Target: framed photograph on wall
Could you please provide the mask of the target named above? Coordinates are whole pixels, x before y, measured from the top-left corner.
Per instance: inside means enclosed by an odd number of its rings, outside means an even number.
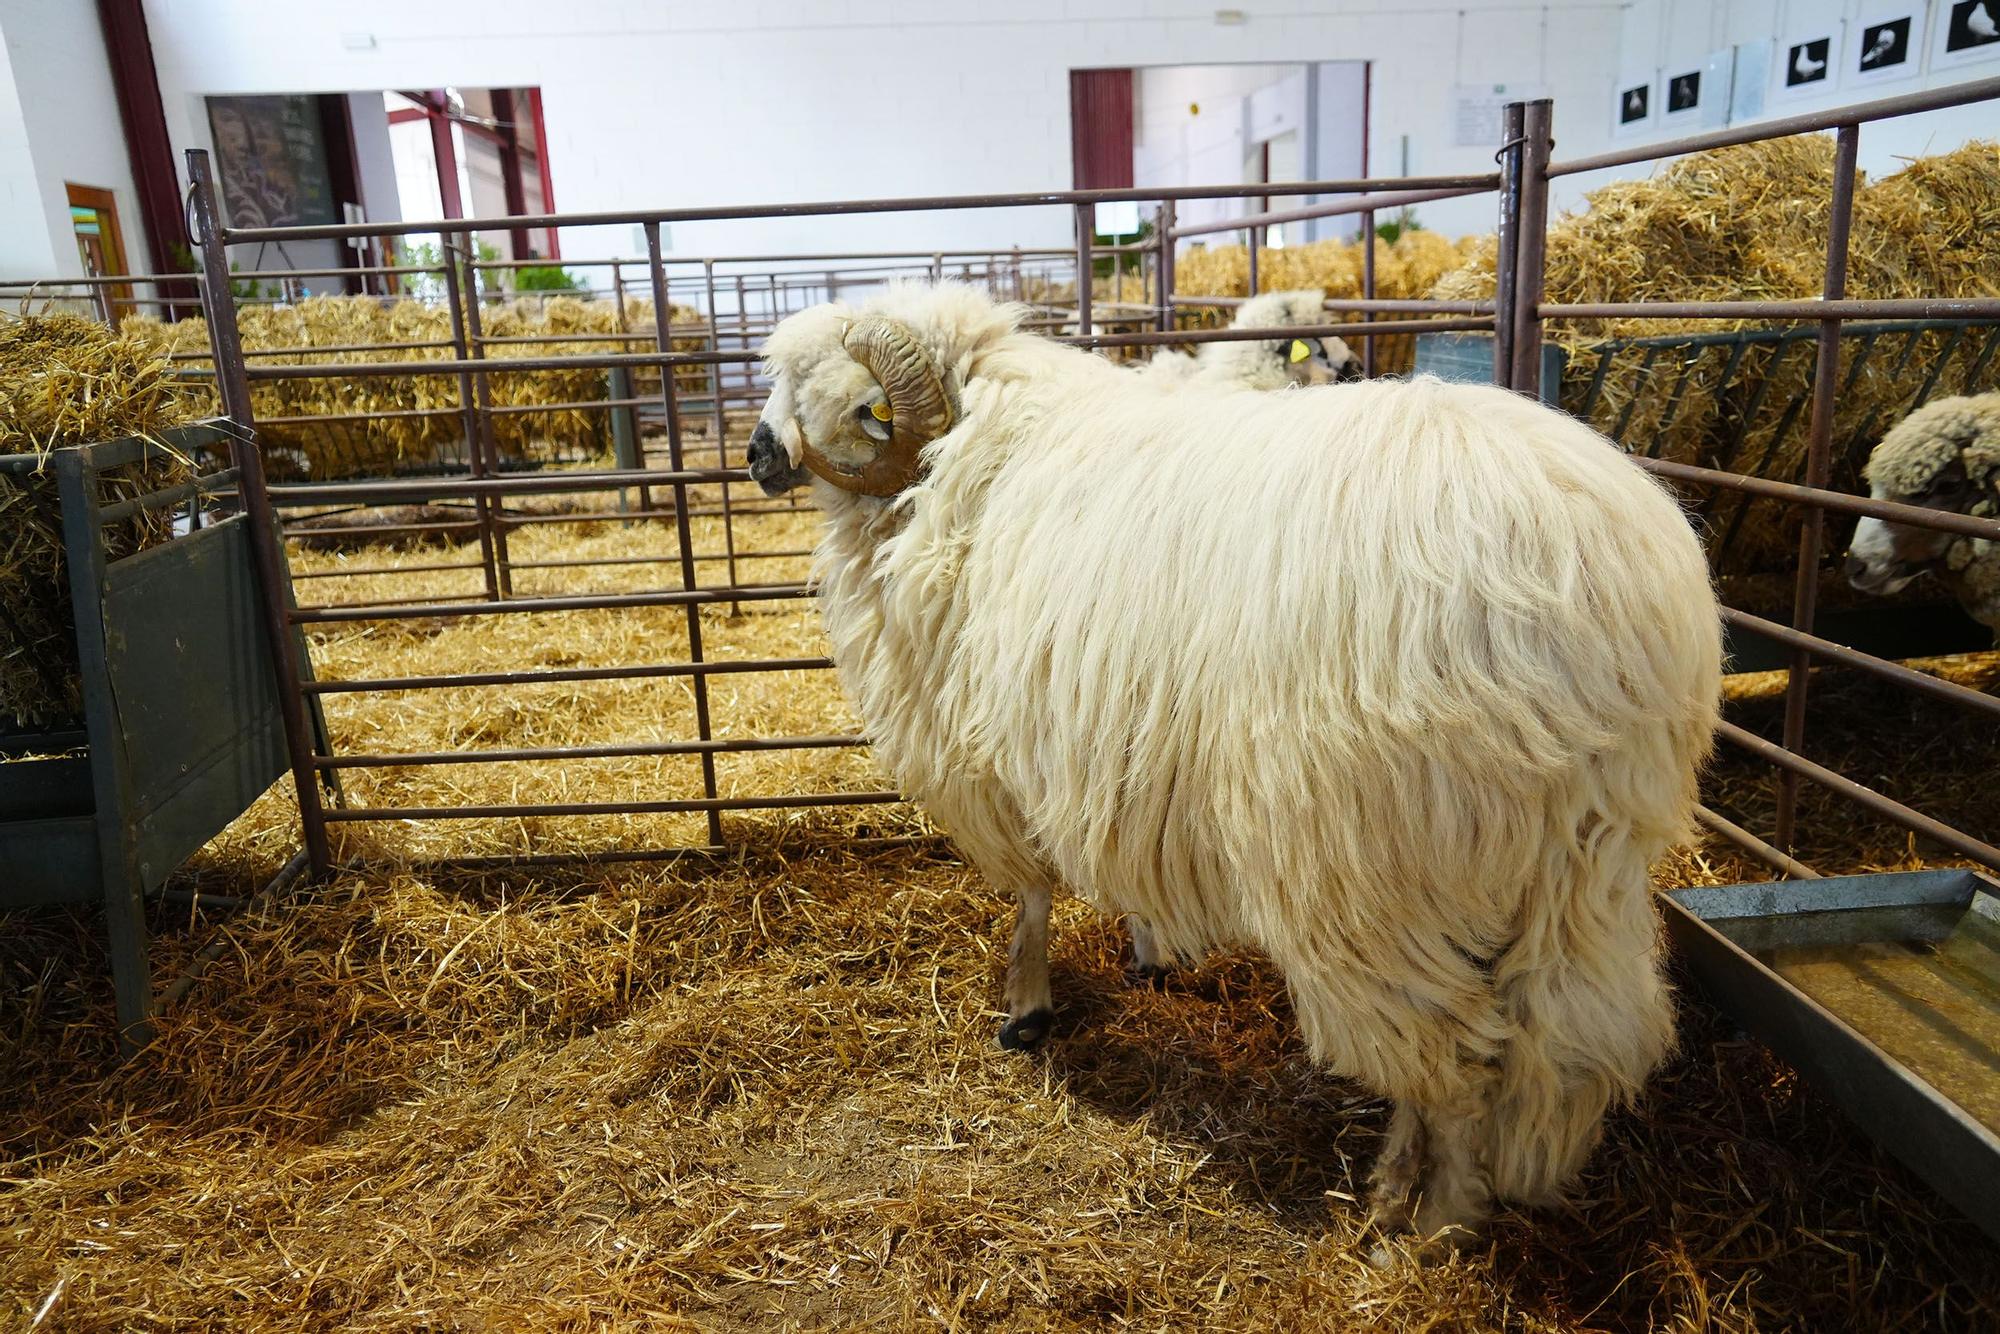
[[[1932,47],[1932,67],[1949,66],[2000,59],[2000,0],[1941,0]]]
[[[1851,84],[1883,83],[1914,76],[1921,72],[1925,30],[1926,6],[1908,3],[1872,11],[1865,11],[1851,30],[1842,63],[1842,81]]]
[[[1656,71],[1648,74],[1635,74],[1619,80],[1612,102],[1612,129],[1614,136],[1626,136],[1645,133],[1658,123],[1658,77]]]
[[[1699,64],[1666,73],[1663,83],[1662,126],[1715,128],[1728,123],[1735,58],[1733,50],[1726,49],[1708,54]]]
[[[1778,41],[1771,76],[1771,97],[1773,101],[1795,100],[1825,96],[1833,93],[1842,47],[1842,23],[1835,21],[1796,31]]]

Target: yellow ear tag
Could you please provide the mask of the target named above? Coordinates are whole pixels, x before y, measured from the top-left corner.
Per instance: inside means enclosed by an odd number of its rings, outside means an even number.
[[[1308,359],[1312,354],[1310,347],[1305,341],[1296,339],[1291,342],[1288,357],[1288,362],[1295,363]]]
[[[871,414],[876,420],[886,423],[891,421],[892,413],[888,404],[884,401],[871,404]]]

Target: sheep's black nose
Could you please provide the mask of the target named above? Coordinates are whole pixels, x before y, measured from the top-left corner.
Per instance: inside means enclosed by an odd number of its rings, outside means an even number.
[[[762,481],[786,469],[789,462],[773,431],[767,423],[759,422],[750,439],[747,454],[749,472],[754,480]]]
[[[1844,562],[1843,575],[1849,583],[1854,583],[1860,579],[1866,574],[1868,567],[1866,562],[1857,556],[1849,555]]]

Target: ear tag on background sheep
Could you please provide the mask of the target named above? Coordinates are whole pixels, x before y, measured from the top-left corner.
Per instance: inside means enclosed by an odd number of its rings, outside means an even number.
[[[892,412],[887,401],[872,403],[870,410],[875,420],[885,423],[891,422]]]
[[[1288,361],[1292,363],[1297,363],[1308,359],[1312,354],[1309,346],[1304,340],[1294,339],[1289,346]]]

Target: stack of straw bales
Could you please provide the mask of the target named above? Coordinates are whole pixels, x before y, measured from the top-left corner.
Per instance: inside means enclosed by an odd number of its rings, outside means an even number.
[[[161,351],[139,337],[115,335],[101,325],[68,314],[0,320],[0,454],[46,456],[56,450],[132,436],[151,437],[194,418],[197,405],[176,381]],[[80,713],[75,638],[55,478],[45,470],[27,474],[0,471],[0,729],[68,721]],[[106,503],[176,484],[192,475],[188,463],[177,458],[142,462],[102,474]],[[171,538],[170,515],[151,511],[104,529],[104,542],[114,560]]]
[[[1647,180],[1612,183],[1590,194],[1586,208],[1555,220],[1548,235],[1546,299],[1558,303],[1811,298],[1822,292],[1834,153],[1832,138],[1817,134],[1726,148],[1678,159]],[[1803,477],[1813,356],[1809,326],[1781,351],[1774,342],[1656,350],[1622,341],[1773,328],[1757,321],[1615,320],[1551,321],[1546,335],[1569,354],[1563,400],[1634,452],[1791,480]],[[1976,142],[1857,188],[1848,278],[1850,297],[1982,297],[2000,294],[2000,143]],[[1834,431],[1834,486],[1859,490],[1859,469],[1876,438],[1908,409],[1928,381],[1934,394],[1978,391],[2000,383],[2000,358],[1981,358],[1985,339],[1937,332],[1891,337],[1865,357],[1861,339],[1844,339]],[[1781,567],[1796,549],[1796,514],[1784,507],[1727,496],[1712,500],[1707,526],[1721,551],[1723,573],[1756,573]],[[1488,237],[1465,266],[1437,281],[1430,294],[1447,299],[1490,299],[1494,290],[1494,244]]]
[[[457,379],[449,373],[254,381],[251,399],[262,443],[273,453],[275,471],[283,450],[304,463],[312,479],[379,475],[456,458],[464,440]],[[385,361],[447,361],[453,358],[451,319],[447,309],[414,300],[324,296],[285,305],[244,306],[237,315],[245,352],[286,351],[287,355],[257,360],[301,364],[347,364]],[[566,340],[559,336],[616,333],[616,314],[609,302],[562,297],[543,302],[520,301],[483,307],[482,333],[497,337],[547,336],[551,341],[488,344],[484,354],[491,360],[643,350],[652,328],[651,303],[627,300],[627,327],[639,335],[630,346],[597,338]],[[491,418],[496,452],[501,461],[589,460],[603,454],[611,434],[603,410],[569,409],[557,413],[502,413]],[[599,367],[492,374],[489,399],[494,407],[600,402],[609,396],[607,373]],[[207,367],[208,331],[200,318],[167,325],[146,317],[132,317],[123,328],[162,351],[184,354],[183,366]],[[705,384],[706,369],[681,367],[675,383],[685,391]],[[678,353],[704,349],[706,336],[697,330],[670,340]],[[361,420],[320,423],[281,420],[335,414],[366,414]],[[676,306],[670,316],[675,325],[698,326],[698,313]],[[382,345],[386,350],[317,352],[311,349]]]

